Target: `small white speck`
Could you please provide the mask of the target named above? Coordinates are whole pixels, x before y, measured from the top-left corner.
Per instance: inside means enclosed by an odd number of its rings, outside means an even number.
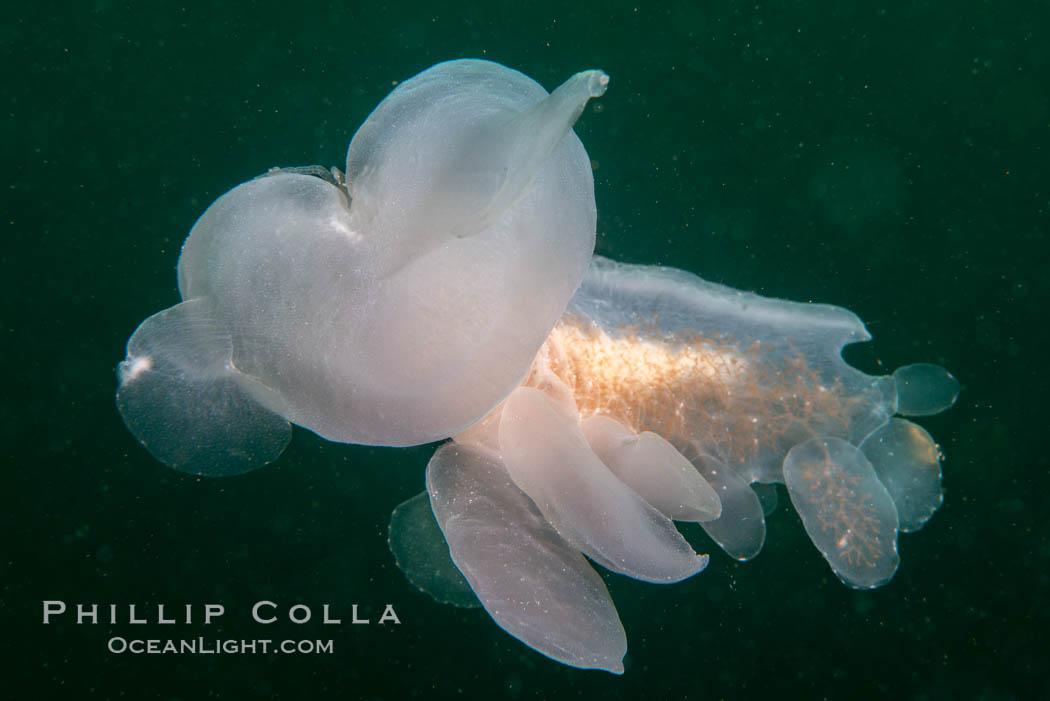
[[[145,372],[152,370],[152,358],[149,356],[141,356],[143,357],[132,358],[124,362],[121,367],[121,382],[124,383],[135,379]]]

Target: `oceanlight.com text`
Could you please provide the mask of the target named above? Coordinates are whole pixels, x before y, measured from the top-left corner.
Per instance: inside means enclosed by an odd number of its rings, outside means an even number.
[[[202,637],[185,639],[144,639],[115,636],[109,639],[106,649],[115,654],[179,654],[202,655],[227,654],[332,654],[334,650],[334,640],[287,640],[276,641],[268,639],[219,639]]]

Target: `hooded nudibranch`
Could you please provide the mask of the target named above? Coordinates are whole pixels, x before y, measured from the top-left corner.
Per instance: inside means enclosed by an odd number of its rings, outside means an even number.
[[[960,385],[944,368],[927,364],[906,365],[891,376],[870,377],[843,362],[842,346],[871,338],[858,318],[843,308],[766,299],[668,268],[619,264],[593,255],[596,214],[590,162],[572,127],[589,100],[605,93],[609,78],[599,70],[577,73],[551,94],[523,74],[487,61],[458,60],[439,64],[400,84],[371,114],[350,142],[345,173],[315,166],[273,170],[222,195],[197,221],[183,246],[177,270],[181,303],[148,318],[135,330],[118,373],[117,406],[129,429],[156,459],[179,471],[208,476],[233,475],[260,467],[281,455],[295,423],[333,441],[403,447],[453,437],[436,451],[426,470],[427,491],[394,510],[390,546],[410,581],[442,601],[482,605],[502,628],[542,654],[569,665],[621,673],[627,638],[604,583],[588,559],[611,571],[650,582],[675,582],[698,573],[709,562],[680,535],[673,521],[695,521],[731,556],[745,561],[760,552],[766,532],[756,483],[784,483],[812,541],[843,583],[869,589],[888,582],[898,567],[897,533],[919,529],[941,504],[939,449],[924,429],[902,417],[934,414],[953,405]]]

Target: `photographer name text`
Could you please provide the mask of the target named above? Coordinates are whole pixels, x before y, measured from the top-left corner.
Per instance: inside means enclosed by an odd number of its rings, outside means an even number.
[[[73,622],[77,625],[120,624],[144,625],[148,624],[171,625],[213,624],[221,621],[227,612],[225,606],[220,603],[169,605],[76,603],[70,605],[60,600],[43,600],[43,624],[47,625],[58,621]],[[377,617],[358,604],[352,604],[347,612],[336,611],[329,603],[313,607],[303,604],[283,607],[272,601],[262,600],[254,603],[250,610],[251,621],[267,626],[284,619],[294,624],[304,624],[314,621],[326,625],[342,625],[344,616],[351,625],[392,624],[397,626],[401,623],[392,604],[385,604],[381,613]]]

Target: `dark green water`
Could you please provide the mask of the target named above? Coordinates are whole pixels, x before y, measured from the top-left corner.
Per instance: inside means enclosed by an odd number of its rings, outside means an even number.
[[[1043,2],[853,2],[578,4],[486,4],[468,8],[341,3],[127,4],[102,1],[2,12],[4,221],[0,326],[4,372],[0,603],[7,698],[558,698],[1048,698],[1047,389],[1046,371],[1050,187],[1050,16]],[[439,606],[405,582],[385,546],[391,508],[419,491],[432,446],[396,451],[329,444],[300,429],[278,463],[243,477],[209,482],[178,474],[153,461],[124,428],[113,406],[114,370],[130,333],[144,317],[177,301],[174,267],[182,240],[204,207],[229,188],[275,165],[342,165],[350,136],[393,85],[441,59],[487,57],[521,70],[551,88],[577,69],[601,67],[613,77],[608,94],[589,108],[576,128],[595,164],[600,253],[626,261],[674,265],[724,283],[774,296],[839,304],[861,315],[876,339],[846,356],[870,373],[915,361],[941,362],[962,380],[965,390],[955,409],[923,423],[943,446],[946,504],[922,531],[901,539],[902,567],[891,584],[869,593],[842,587],[810,544],[783,494],[759,558],[739,565],[696,537],[713,556],[708,570],[686,582],[663,587],[607,576],[630,643],[624,677],[563,667],[523,647],[480,612]],[[333,639],[333,655],[112,655],[105,647],[110,636]],[[195,624],[167,626],[40,624],[43,599],[79,603],[196,606]],[[266,599],[288,606],[330,604],[344,625],[259,625],[249,621],[251,603]],[[352,603],[375,621],[383,604],[394,604],[401,626],[350,626]],[[227,615],[209,627],[198,623],[205,603],[224,603]]]

